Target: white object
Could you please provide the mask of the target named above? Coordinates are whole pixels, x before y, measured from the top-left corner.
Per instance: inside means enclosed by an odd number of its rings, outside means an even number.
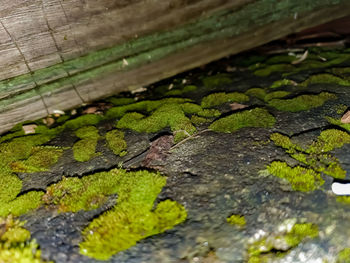
[[[350,183],[344,183],[334,182],[331,187],[334,194],[339,195],[350,195]]]

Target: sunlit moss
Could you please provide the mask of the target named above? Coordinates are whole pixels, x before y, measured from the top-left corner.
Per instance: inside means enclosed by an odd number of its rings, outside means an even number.
[[[302,223],[298,224],[294,224],[292,228],[284,233],[282,233],[262,238],[249,245],[248,250],[248,263],[260,263],[269,262],[269,260],[267,259],[284,257],[290,250],[297,246],[306,239],[315,238],[317,237],[319,232],[317,225],[310,223]]]
[[[130,104],[135,102],[135,99],[134,98],[118,97],[110,97],[105,100],[111,103],[116,106],[120,106]]]
[[[98,259],[105,260],[109,258],[120,251],[127,249],[143,238],[163,232],[184,221],[187,215],[184,207],[174,201],[166,200],[161,202],[154,208],[154,203],[158,195],[166,182],[166,178],[157,173],[145,171],[129,172],[119,169],[115,169],[108,172],[104,172],[78,178],[73,177],[69,178],[64,178],[61,182],[52,185],[48,188],[44,199],[47,204],[53,204],[58,206],[59,211],[71,211],[88,210],[96,208],[106,201],[107,197],[112,194],[117,194],[118,197],[116,206],[92,221],[90,224],[83,232],[84,241],[80,245],[80,250],[82,254]]]
[[[336,95],[326,92],[321,92],[320,94],[314,95],[301,95],[291,99],[273,99],[268,102],[268,105],[273,107],[281,111],[296,112],[300,111],[304,111],[321,106],[327,101],[333,99],[337,99]]]
[[[336,199],[337,202],[345,204],[350,205],[350,196],[337,196]]]
[[[201,106],[203,108],[209,108],[223,104],[229,102],[244,102],[249,101],[249,97],[243,93],[235,92],[228,93],[222,92],[219,93],[214,93],[207,96],[202,99]]]
[[[327,129],[329,130],[322,131],[319,137],[309,147],[305,149],[301,147],[297,144],[292,142],[290,138],[286,136],[276,133],[272,134],[270,138],[276,145],[281,147],[285,149],[287,153],[289,153],[291,157],[306,165],[313,170],[318,173],[323,173],[333,177],[341,179],[346,177],[346,172],[340,165],[338,160],[334,157],[327,153],[333,149],[342,147],[345,143],[350,143],[350,135],[345,132],[339,130],[333,129]]]
[[[275,92],[271,92],[267,94],[264,98],[264,99],[266,102],[271,100],[273,99],[277,99],[285,97],[289,95],[290,93],[291,92],[283,91],[273,91]]]
[[[350,263],[350,248],[344,248],[344,249],[340,251],[337,258],[336,263]]]
[[[210,122],[210,119],[209,119],[195,115],[192,115],[191,118],[191,122],[195,125],[199,125]]]
[[[106,139],[108,147],[114,152],[114,154],[121,156],[123,156],[126,154],[127,144],[125,140],[124,139],[124,132],[123,132],[119,130],[113,130],[106,133]]]
[[[41,253],[36,242],[34,240],[30,241],[30,232],[24,228],[23,229],[24,222],[20,222],[19,220],[15,220],[10,216],[5,218],[0,218],[0,262],[6,263],[10,263],[14,262],[19,263],[41,263],[45,262],[40,259]]]
[[[227,132],[227,133],[236,131],[242,128],[249,127],[272,127],[275,123],[275,119],[266,109],[258,108],[254,108],[256,109],[247,110],[229,115],[229,116],[222,118],[212,123],[209,127],[210,130],[221,132]]]
[[[202,80],[205,87],[210,88],[214,88],[220,86],[226,85],[232,83],[232,81],[228,74],[217,74],[217,75],[206,77]]]
[[[245,227],[246,223],[245,217],[241,215],[232,215],[226,219],[229,224],[237,226],[241,228]]]
[[[341,122],[340,119],[336,119],[331,117],[326,117],[327,121],[332,124],[335,125],[336,125],[345,129],[350,132],[350,123],[348,123],[346,124]]]
[[[291,185],[292,189],[298,191],[307,192],[312,191],[316,189],[320,186],[323,185],[324,181],[321,177],[319,173],[316,172],[312,169],[305,168],[300,166],[292,167],[288,166],[285,162],[274,161],[274,162],[267,166],[268,171],[273,175],[287,180]]]

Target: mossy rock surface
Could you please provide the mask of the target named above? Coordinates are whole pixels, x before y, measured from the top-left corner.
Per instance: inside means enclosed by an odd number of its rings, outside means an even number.
[[[75,115],[50,116],[55,122],[49,127],[40,120],[29,121],[0,136],[0,262],[9,253],[31,262],[53,261],[59,263],[109,262],[113,263],[166,262],[244,262],[305,262],[304,257],[311,262],[347,262],[350,230],[349,196],[336,197],[331,190],[333,180],[348,180],[350,169],[350,127],[340,121],[350,105],[348,50],[334,50],[310,49],[308,58],[297,65],[290,64],[296,57],[285,54],[274,56],[248,56],[232,58],[209,65],[206,69],[193,71],[162,82],[145,92],[137,94],[118,94],[99,103],[79,109]],[[26,134],[21,126],[36,125],[35,132]],[[319,56],[327,58],[326,62],[319,61]]]

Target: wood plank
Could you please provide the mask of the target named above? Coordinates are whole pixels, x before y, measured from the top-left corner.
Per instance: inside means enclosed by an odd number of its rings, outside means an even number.
[[[13,9],[3,19],[0,15],[0,22],[5,21],[4,32],[8,31],[6,40],[8,44],[13,42],[17,49],[17,59],[12,64],[26,65],[27,71],[23,68],[23,73],[16,77],[0,81],[0,132],[6,131],[10,127],[20,121],[37,116],[41,117],[56,109],[64,110],[123,90],[128,90],[140,87],[231,54],[257,46],[291,33],[350,14],[350,5],[344,0],[329,0],[293,2],[282,0],[277,3],[271,0],[242,1],[220,1],[218,6],[212,7],[219,1],[207,0],[186,1],[174,0],[164,0],[161,5],[158,1],[129,1],[130,5],[121,3],[115,4],[109,3],[110,10],[104,11],[102,7],[105,1],[85,1],[85,5],[80,1],[69,1],[49,0],[41,2],[40,9],[37,0],[25,1],[16,0],[16,13]],[[38,18],[33,19],[39,27],[29,32],[20,31],[12,34],[13,29],[7,22],[28,12],[28,8],[33,8],[33,14],[46,14],[46,19]],[[155,20],[141,15],[132,22],[126,17],[122,20],[116,19],[114,24],[127,26],[130,21],[130,35],[121,35],[127,29],[110,29],[113,23],[105,17],[127,14],[146,2],[150,4],[142,10],[148,10],[150,17],[159,15]],[[49,40],[40,47],[51,46],[38,55],[40,49],[36,47],[32,50],[22,47],[18,48],[18,43],[22,43],[31,38],[34,33]],[[70,33],[73,39],[65,46],[60,44],[58,37],[63,32]],[[137,38],[132,33],[138,23],[140,29]],[[62,16],[50,17],[56,8]],[[171,21],[175,17],[187,18],[187,23],[179,20]],[[106,24],[105,31],[98,32],[98,26]],[[168,15],[160,14],[166,9],[175,12]],[[112,30],[110,35],[103,36],[98,34],[106,34],[107,30]],[[188,17],[192,15],[197,16],[194,20]],[[83,36],[79,30],[88,34]],[[100,49],[101,45],[109,48]],[[73,59],[65,60],[72,55]],[[42,45],[39,41],[34,45]],[[168,31],[161,31],[168,27]],[[34,113],[35,110],[41,114]]]

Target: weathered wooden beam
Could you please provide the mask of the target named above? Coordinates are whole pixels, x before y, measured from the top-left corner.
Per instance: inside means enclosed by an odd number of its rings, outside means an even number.
[[[130,90],[176,74],[231,54],[257,46],[297,31],[342,17],[350,14],[350,3],[344,0],[294,1],[257,0],[225,1],[204,0],[190,1],[171,0],[127,1],[92,1],[62,1],[57,0],[43,1],[17,1],[8,4],[0,13],[0,36],[7,36],[5,44],[0,44],[0,54],[14,54],[1,57],[0,92],[0,132],[8,130],[16,123],[28,119],[42,117],[56,109],[64,110],[124,90]],[[23,19],[15,22],[14,17]]]

